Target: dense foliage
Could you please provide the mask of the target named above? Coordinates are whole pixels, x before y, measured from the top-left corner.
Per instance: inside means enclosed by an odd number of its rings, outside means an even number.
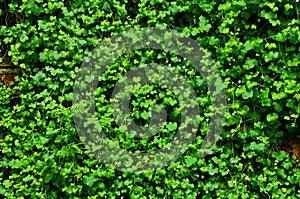
[[[113,0],[89,0],[85,1],[71,0],[0,0],[1,30],[0,28],[1,57],[10,59],[13,64],[18,65],[23,69],[23,75],[17,78],[19,85],[10,89],[1,84],[0,107],[0,197],[9,198],[197,198],[300,198],[300,171],[298,161],[288,153],[276,150],[275,146],[281,144],[282,138],[296,138],[299,132],[300,96],[299,40],[300,41],[299,19],[300,9],[299,2],[292,0],[252,0],[212,1],[204,0],[182,1],[144,0],[121,1]],[[129,173],[118,171],[98,162],[84,146],[80,140],[74,125],[72,106],[74,80],[84,59],[105,38],[130,29],[140,27],[150,27],[174,29],[194,39],[209,52],[216,64],[226,85],[228,104],[225,124],[216,148],[202,160],[196,155],[206,133],[211,110],[210,101],[206,86],[201,75],[197,74],[192,65],[176,55],[159,50],[135,50],[121,57],[108,67],[99,81],[99,86],[96,90],[96,106],[100,123],[107,131],[107,135],[128,150],[152,150],[169,142],[177,128],[180,112],[176,98],[171,90],[153,85],[146,85],[134,94],[131,100],[132,117],[142,126],[150,121],[149,109],[159,102],[163,104],[168,114],[167,122],[161,133],[151,140],[138,142],[126,137],[126,128],[117,126],[112,120],[109,101],[114,85],[124,72],[135,66],[151,62],[169,64],[187,78],[197,94],[199,104],[202,108],[199,129],[193,146],[175,162],[162,169],[143,173]]]

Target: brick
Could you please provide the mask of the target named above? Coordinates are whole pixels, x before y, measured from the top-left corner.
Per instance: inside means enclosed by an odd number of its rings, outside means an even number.
[[[0,63],[0,83],[4,82],[5,85],[9,87],[18,85],[16,84],[18,83],[14,82],[11,86],[11,82],[13,82],[14,81],[14,77],[17,76],[21,75],[21,69],[17,67],[7,63]]]

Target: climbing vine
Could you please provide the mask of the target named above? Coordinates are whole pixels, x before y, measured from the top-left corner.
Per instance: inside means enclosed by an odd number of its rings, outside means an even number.
[[[299,47],[300,35],[299,2],[294,0],[265,1],[257,0],[210,1],[206,0],[182,1],[144,0],[109,0],[105,1],[95,0],[80,1],[76,0],[0,0],[0,45],[1,62],[8,61],[22,69],[22,75],[15,78],[18,83],[15,87],[8,87],[2,83],[0,93],[0,196],[4,198],[144,198],[299,198],[300,171],[296,146],[299,140],[300,88]],[[95,159],[82,143],[74,126],[72,105],[74,81],[82,63],[92,50],[100,44],[103,39],[133,28],[150,27],[174,29],[195,40],[207,51],[215,62],[226,85],[227,102],[226,121],[216,148],[202,160],[196,155],[207,129],[211,109],[209,95],[203,79],[188,62],[175,55],[157,50],[136,50],[121,57],[114,63],[107,67],[96,90],[96,106],[98,117],[110,138],[129,150],[151,150],[156,147],[160,147],[169,142],[177,128],[180,114],[177,100],[170,90],[152,85],[143,86],[131,99],[131,112],[137,123],[144,124],[150,121],[149,108],[159,102],[165,105],[168,115],[168,120],[161,134],[148,142],[130,142],[124,133],[125,129],[114,124],[110,109],[109,98],[116,82],[125,71],[136,65],[153,62],[169,64],[186,78],[197,92],[199,105],[203,107],[197,136],[191,148],[176,161],[163,169],[141,173],[130,173],[122,172],[106,166]],[[293,146],[284,146],[288,143],[294,143]]]

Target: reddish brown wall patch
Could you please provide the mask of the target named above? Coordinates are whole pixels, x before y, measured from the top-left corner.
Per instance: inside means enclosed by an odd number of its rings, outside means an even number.
[[[14,82],[14,78],[15,76],[19,76],[21,73],[21,69],[10,64],[4,63],[0,63],[0,83],[4,82],[5,85],[9,87],[14,86],[18,85],[16,84],[18,83]],[[12,83],[13,81],[13,85]]]

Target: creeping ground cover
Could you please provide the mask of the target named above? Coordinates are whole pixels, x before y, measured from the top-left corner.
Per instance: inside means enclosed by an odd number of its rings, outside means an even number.
[[[78,198],[254,198],[300,198],[300,135],[300,59],[299,47],[300,35],[300,3],[296,0],[240,0],[222,1],[194,0],[190,1],[136,0],[85,0],[0,0],[0,61],[21,67],[22,74],[16,76],[11,86],[1,82],[0,90],[0,198]]]

